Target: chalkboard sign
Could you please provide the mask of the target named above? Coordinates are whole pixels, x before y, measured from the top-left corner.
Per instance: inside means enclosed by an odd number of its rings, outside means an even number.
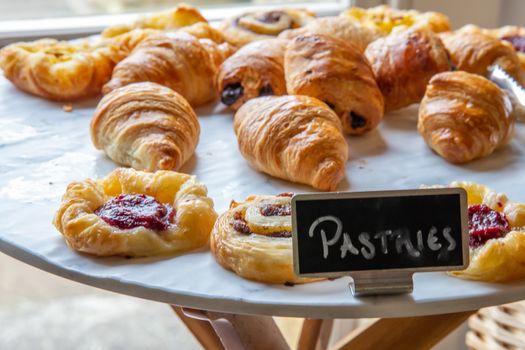
[[[372,281],[374,270],[392,273],[405,271],[410,274],[420,271],[455,270],[466,268],[468,264],[468,225],[466,191],[459,188],[347,193],[307,194],[295,195],[292,200],[292,215],[294,262],[295,274],[302,276],[331,276],[350,275],[354,278],[363,272]]]

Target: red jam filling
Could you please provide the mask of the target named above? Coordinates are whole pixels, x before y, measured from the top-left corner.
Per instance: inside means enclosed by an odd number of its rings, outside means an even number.
[[[510,225],[504,214],[496,211],[483,204],[481,205],[470,205],[468,209],[469,223],[469,230],[470,238],[469,243],[471,247],[476,247],[481,246],[491,239],[503,237],[507,233],[510,231]]]
[[[95,211],[95,214],[109,224],[122,229],[132,229],[140,226],[157,231],[162,231],[168,228],[175,214],[174,208],[169,205],[162,204],[153,197],[141,194],[124,194],[111,199]]]
[[[273,204],[266,204],[261,207],[260,211],[261,215],[266,216],[290,216],[291,214],[291,206],[289,205]]]
[[[514,36],[510,36],[504,37],[501,39],[507,41],[512,44],[516,51],[523,53],[525,53],[525,36],[522,36],[516,35]]]

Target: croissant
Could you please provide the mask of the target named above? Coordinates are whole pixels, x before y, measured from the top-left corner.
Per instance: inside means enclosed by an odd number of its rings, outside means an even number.
[[[10,80],[17,88],[37,96],[52,100],[63,101],[73,100],[100,93],[103,85],[110,79],[113,68],[118,58],[110,46],[102,45],[93,45],[87,42],[76,43],[62,42],[51,39],[43,39],[32,42],[24,42],[12,44],[0,49],[0,67],[3,71],[6,78]]]
[[[345,17],[322,17],[310,21],[302,27],[295,29],[286,30],[279,34],[279,38],[289,39],[293,39],[300,35],[315,34],[320,34],[336,38],[356,45],[362,53],[370,43],[381,36],[383,34],[373,27],[366,27]]]
[[[461,71],[439,73],[431,79],[419,108],[418,130],[430,147],[442,157],[451,163],[463,163],[489,155],[497,148],[507,143],[512,136],[515,122],[512,114],[512,105],[507,95],[492,82],[481,76]]]
[[[129,56],[117,64],[113,72],[111,79],[103,88],[103,93],[106,94],[115,89],[128,84],[147,81],[157,83],[169,87],[184,96],[192,106],[198,106],[214,100],[217,96],[216,82],[219,64],[231,53],[229,44],[218,45],[210,40],[203,39],[200,40],[186,33],[176,33],[170,36],[163,34],[149,36],[138,45]]]
[[[219,28],[228,42],[239,47],[253,41],[273,38],[286,29],[291,29],[300,27],[314,18],[315,14],[307,10],[301,9],[293,9],[285,8],[285,9],[253,11],[244,13],[226,20],[222,22]]]
[[[206,246],[217,215],[213,208],[213,202],[207,195],[206,186],[198,182],[194,176],[170,171],[158,171],[154,173],[142,172],[127,168],[118,168],[102,179],[78,181],[69,184],[54,218],[53,223],[63,236],[70,247],[78,251],[100,256],[111,256],[115,255],[131,257],[153,256],[180,253]]]
[[[383,5],[365,9],[357,7],[353,7],[348,10],[341,13],[341,16],[346,17],[365,26],[373,28],[383,33],[383,35],[387,35],[393,31],[402,31],[411,28],[422,28],[430,30],[436,33],[449,31],[451,27],[448,17],[441,13],[435,12],[419,12],[415,10],[403,10],[390,8],[389,6]]]
[[[450,66],[447,53],[439,38],[433,33],[424,29],[411,29],[394,33],[373,42],[367,47],[365,54],[373,69],[377,83],[384,97],[385,111],[390,111],[402,108],[414,103],[420,102],[424,95],[427,84],[433,75],[450,69]]]
[[[288,44],[285,54],[285,76],[288,94],[306,95],[320,99],[333,109],[341,118],[344,131],[349,134],[362,134],[376,127],[382,119],[384,106],[383,98],[375,80],[373,72],[368,61],[354,44],[322,35],[307,35],[297,37]]]
[[[188,103],[182,96],[168,88],[154,83],[135,83],[116,89],[104,97],[98,105],[91,122],[90,128],[92,141],[97,149],[103,149],[110,158],[120,164],[133,167],[138,170],[150,171],[161,170],[178,170],[193,154],[199,140],[200,128],[196,114]]]
[[[293,257],[291,223],[291,194],[283,194],[276,196],[268,196],[252,195],[242,202],[232,201],[229,210],[219,216],[212,231],[210,246],[215,259],[225,268],[233,271],[241,277],[265,283],[283,284],[312,282],[316,279],[297,277],[293,270]]]
[[[181,4],[176,7],[167,11],[159,12],[149,16],[141,18],[130,24],[120,24],[108,27],[102,33],[102,37],[107,38],[114,37],[130,31],[134,29],[145,29],[168,30],[172,30],[191,25],[200,22],[208,22],[196,8],[185,4]]]
[[[270,95],[281,95],[286,94],[286,87],[283,63],[285,46],[287,42],[282,39],[269,39],[267,40],[255,41],[244,46],[238,51],[224,61],[219,70],[218,79],[218,85],[222,102],[233,110],[237,110],[242,104],[251,99],[259,96]]]
[[[521,84],[525,86],[525,72],[521,66],[521,62],[514,49],[499,40],[484,34],[461,29],[454,32],[441,34],[441,38],[448,52],[453,63],[459,70],[463,70],[468,72],[486,76],[488,67],[494,64],[498,64]]]
[[[319,100],[305,96],[268,96],[253,99],[245,103],[236,113],[234,119],[234,129],[241,153],[254,168],[273,176],[291,181],[310,185],[321,190],[334,190],[345,175],[345,166],[348,156],[348,147],[342,132],[341,122],[335,113]]]

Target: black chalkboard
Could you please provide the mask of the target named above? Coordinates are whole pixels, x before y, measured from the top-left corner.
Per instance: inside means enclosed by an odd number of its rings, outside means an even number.
[[[294,255],[294,266],[296,274],[304,276],[333,276],[347,274],[354,271],[389,270],[409,269],[413,271],[448,270],[465,268],[468,263],[468,225],[466,192],[462,189],[437,189],[325,194],[303,194],[295,195],[292,200],[292,211]]]

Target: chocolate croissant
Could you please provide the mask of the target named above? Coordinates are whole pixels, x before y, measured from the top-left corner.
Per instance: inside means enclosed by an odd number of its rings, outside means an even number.
[[[269,39],[254,42],[246,45],[224,61],[219,70],[218,79],[218,85],[221,97],[221,101],[232,109],[237,110],[244,103],[250,99],[260,96],[269,95],[281,95],[286,94],[286,87],[283,64],[284,52],[287,42],[282,39]]]
[[[111,79],[103,88],[103,93],[107,94],[113,90],[132,83],[150,81],[166,86],[178,92],[193,106],[198,106],[214,100],[217,95],[216,82],[219,64],[232,52],[230,44],[217,44],[210,40],[204,39],[200,40],[191,35],[184,33],[176,33],[170,36],[163,34],[149,36],[138,45],[127,58],[118,63],[113,72]]]
[[[286,9],[268,10],[263,10],[247,12],[223,21],[219,27],[228,42],[239,47],[247,44],[253,41],[260,40],[270,39],[275,37],[284,30],[301,27],[314,18],[314,13],[303,9],[296,9],[284,8]]]
[[[436,74],[450,69],[447,52],[437,35],[427,30],[421,29],[417,29],[392,33],[373,42],[366,49],[365,54],[373,69],[377,83],[383,95],[385,104],[385,111],[390,111],[405,107],[411,104],[420,102],[424,95],[426,87],[430,79]]]
[[[103,149],[110,158],[121,165],[130,166],[137,170],[151,171],[162,170],[178,170],[193,154],[198,142],[200,131],[200,127],[195,113],[187,101],[179,94],[166,87],[153,83],[135,83],[114,90],[103,98],[98,105],[90,125],[91,137],[93,143],[97,149]]]
[[[513,133],[515,121],[512,112],[512,105],[507,95],[492,82],[481,76],[461,71],[439,73],[432,78],[419,108],[418,130],[430,147],[443,158],[452,163],[463,163],[489,155],[497,148],[505,144],[510,140]]]
[[[253,99],[245,103],[236,113],[234,119],[234,129],[241,153],[254,168],[273,176],[291,181],[310,185],[321,190],[334,190],[345,175],[345,166],[348,156],[348,147],[342,132],[341,122],[335,113],[319,100],[305,96],[269,96]]]
[[[377,85],[371,66],[365,57],[355,45],[335,38],[321,35],[307,35],[297,37],[288,44],[285,54],[285,76],[288,94],[306,95],[317,98],[324,102],[338,114],[342,121],[343,129],[346,133],[355,135],[364,133],[376,127],[383,117],[384,104],[382,95]]]
[[[12,44],[0,49],[0,67],[6,77],[19,89],[47,99],[61,101],[68,101],[99,94],[103,85],[110,79],[112,71],[118,58],[115,51],[110,47],[105,45],[94,45],[87,42],[76,43],[62,42],[51,39],[44,39],[31,42],[24,42]]]
[[[442,33],[441,37],[453,63],[459,70],[463,70],[468,72],[486,76],[488,67],[494,64],[498,64],[521,84],[525,86],[525,72],[521,66],[521,62],[514,49],[499,40],[484,34],[461,29],[451,33]]]

